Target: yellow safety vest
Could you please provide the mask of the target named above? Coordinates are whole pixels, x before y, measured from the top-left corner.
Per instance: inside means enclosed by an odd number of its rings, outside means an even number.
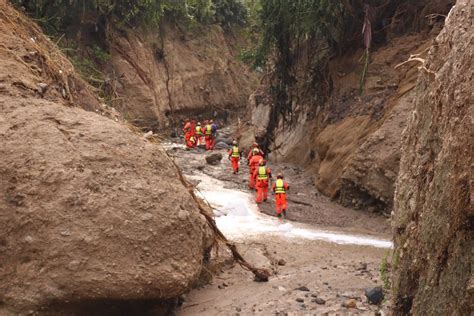
[[[232,151],[232,157],[240,157],[239,148],[237,146],[233,146]]]
[[[197,126],[196,129],[196,133],[197,135],[201,135],[202,134],[202,130],[201,126]]]
[[[211,135],[212,133],[212,126],[208,124],[207,126],[206,124],[205,130],[205,134],[207,135]]]
[[[277,179],[275,185],[275,193],[278,194],[284,194],[286,193],[284,185],[284,181],[281,179]]]
[[[268,179],[267,170],[266,172],[266,167],[264,166],[260,166],[258,170],[258,175],[257,179],[260,180],[266,180]]]

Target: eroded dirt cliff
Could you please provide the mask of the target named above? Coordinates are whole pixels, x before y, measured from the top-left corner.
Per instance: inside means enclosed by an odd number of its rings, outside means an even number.
[[[401,163],[396,189],[393,222],[395,237],[395,253],[393,257],[395,309],[395,315],[471,315],[473,308],[473,287],[474,215],[472,203],[473,189],[472,158],[474,154],[473,116],[474,112],[474,74],[473,69],[474,59],[473,6],[470,0],[459,0],[447,18],[445,27],[433,43],[425,63],[416,63],[421,67],[416,88],[415,104],[409,118],[407,128],[403,134]]]
[[[410,13],[420,15],[424,11],[420,28],[408,32],[411,24],[406,22],[406,28],[400,28],[403,5],[398,8],[393,16],[387,16],[384,21],[388,23],[384,30],[374,31],[374,36],[383,37],[372,49],[364,86],[364,93],[360,93],[360,80],[363,68],[361,61],[363,50],[353,46],[344,54],[331,58],[326,65],[327,76],[312,82],[311,75],[315,71],[311,61],[319,46],[309,43],[301,46],[301,51],[295,52],[290,70],[294,83],[282,93],[287,96],[287,114],[275,113],[275,105],[278,101],[272,91],[277,85],[272,78],[251,97],[248,108],[250,124],[242,128],[242,141],[247,144],[255,138],[267,147],[270,152],[270,158],[277,161],[297,162],[313,173],[315,183],[320,191],[347,206],[365,210],[382,211],[388,214],[392,208],[394,188],[400,157],[400,135],[406,124],[410,105],[413,99],[418,65],[406,64],[394,69],[412,54],[426,54],[426,49],[443,24],[443,18],[439,15],[428,21],[425,16],[429,13],[447,13],[452,1],[433,1]]]
[[[159,146],[144,139],[119,121],[120,116],[99,102],[92,89],[75,76],[73,67],[49,39],[42,35],[39,28],[3,0],[0,4],[0,161],[0,315],[11,311],[34,311],[51,306],[75,306],[80,308],[81,304],[108,302],[140,302],[175,298],[191,287],[200,275],[204,259],[213,241],[211,232],[192,197],[177,177],[175,167]],[[89,97],[87,105],[81,95]]]
[[[110,44],[111,62],[108,72],[120,101],[114,103],[127,119],[138,125],[156,129],[166,127],[175,119],[205,114],[211,116],[214,111],[233,110],[245,107],[248,98],[258,83],[257,74],[248,70],[236,57],[244,39],[236,33],[225,32],[219,25],[199,26],[192,30],[184,30],[173,23],[163,23],[160,28],[152,29],[145,27],[140,29],[123,31],[112,30],[109,38]]]

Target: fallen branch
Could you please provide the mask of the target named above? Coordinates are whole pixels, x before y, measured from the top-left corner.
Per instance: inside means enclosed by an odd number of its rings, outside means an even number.
[[[194,186],[188,181],[184,177],[180,169],[171,157],[166,154],[169,159],[176,168],[178,175],[179,179],[183,184],[189,191],[192,197],[196,202],[200,211],[201,215],[205,217],[208,224],[215,234],[217,238],[217,240],[222,242],[231,250],[234,260],[242,267],[246,269],[254,274],[254,280],[258,282],[264,282],[268,281],[268,277],[270,276],[270,272],[268,270],[255,267],[246,261],[239,252],[236,245],[227,239],[217,226],[214,219],[210,213],[202,206],[202,202],[200,200],[196,195],[194,191]]]

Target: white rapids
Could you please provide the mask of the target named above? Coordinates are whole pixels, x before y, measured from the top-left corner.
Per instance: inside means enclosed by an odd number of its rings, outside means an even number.
[[[197,187],[197,193],[211,204],[215,210],[216,222],[218,227],[224,234],[232,239],[238,239],[261,234],[275,234],[282,235],[288,238],[297,238],[315,240],[320,240],[340,244],[348,244],[377,247],[378,248],[392,248],[393,245],[391,241],[368,236],[348,234],[317,229],[308,225],[298,223],[282,222],[278,219],[264,214],[259,211],[252,194],[246,192],[224,188],[223,182],[213,178],[203,173],[198,173],[187,178],[200,181]]]

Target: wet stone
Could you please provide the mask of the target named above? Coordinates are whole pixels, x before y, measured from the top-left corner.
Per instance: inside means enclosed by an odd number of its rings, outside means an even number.
[[[207,154],[205,158],[207,163],[211,165],[215,165],[219,164],[223,157],[221,153],[209,153],[211,154]]]
[[[365,294],[367,297],[369,303],[375,305],[377,305],[381,303],[384,297],[384,295],[382,287],[376,287],[372,288],[366,288],[365,290]]]

